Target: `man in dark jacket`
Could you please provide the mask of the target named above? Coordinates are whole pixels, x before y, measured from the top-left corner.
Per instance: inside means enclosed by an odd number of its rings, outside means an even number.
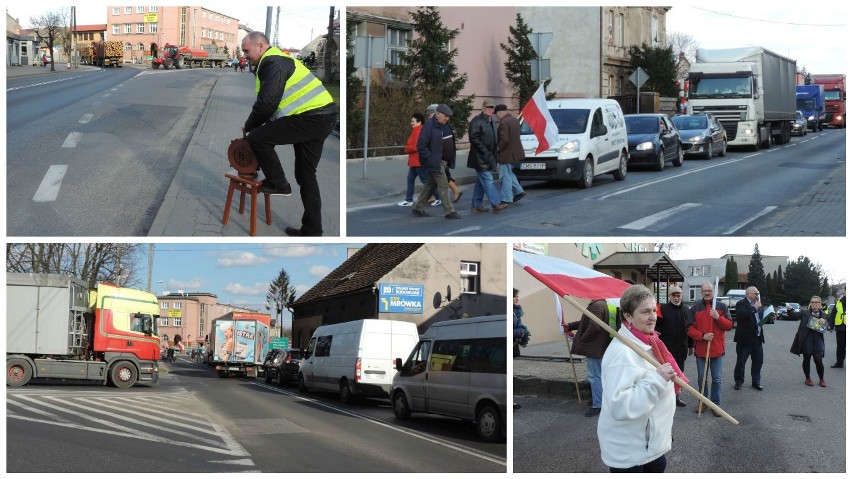
[[[828,324],[828,328],[830,332],[836,331],[837,346],[836,353],[836,360],[835,364],[831,365],[831,368],[844,368],[846,346],[845,335],[846,318],[845,291],[838,293],[841,297],[835,304],[830,313]]]
[[[735,389],[739,389],[744,382],[745,364],[750,357],[752,362],[751,367],[752,387],[760,391],[764,389],[761,383],[761,371],[763,360],[763,350],[764,336],[762,326],[758,325],[763,315],[763,309],[758,290],[755,286],[749,286],[746,290],[746,298],[737,302],[735,309],[737,327],[734,338],[736,345],[737,360],[734,372]]]
[[[676,285],[669,289],[669,301],[660,307],[661,316],[656,323],[655,329],[678,365],[682,372],[685,368],[685,358],[693,354],[693,341],[687,334],[687,326],[690,322],[690,310],[682,301],[682,289]],[[677,395],[676,400],[677,406],[683,407],[687,404]]]
[[[564,328],[568,330],[577,331],[574,338],[571,354],[586,356],[587,371],[592,394],[592,406],[584,416],[592,417],[600,415],[602,403],[602,390],[601,371],[603,355],[612,339],[607,332],[584,314],[580,321],[568,323]],[[590,303],[586,309],[604,322],[608,322],[608,305],[603,298]]]
[[[483,207],[483,196],[487,196],[495,214],[506,208],[508,204],[501,204],[499,196],[493,183],[492,171],[496,169],[497,139],[496,127],[493,121],[494,103],[489,99],[485,99],[482,104],[482,112],[471,120],[469,127],[469,137],[471,146],[468,158],[467,166],[476,170],[477,174],[477,181],[475,185],[472,201],[472,212],[476,213],[489,212],[487,208]]]
[[[446,219],[457,219],[461,217],[454,209],[449,196],[449,187],[445,171],[449,160],[454,162],[455,148],[445,160],[443,153],[444,126],[448,123],[453,114],[449,106],[443,103],[437,106],[435,116],[427,119],[422,128],[417,143],[421,167],[428,169],[428,181],[424,185],[416,202],[412,209],[412,215],[420,217],[426,217],[430,215],[423,209],[436,186],[444,209]]]
[[[518,119],[512,115],[505,104],[495,106],[495,114],[499,120],[497,146],[497,158],[501,183],[501,203],[509,204],[519,201],[524,197],[525,193],[512,169],[513,166],[525,158],[524,150],[520,138],[520,125]]]
[[[265,177],[259,189],[264,194],[289,196],[293,192],[275,150],[276,145],[293,144],[295,156],[295,175],[304,209],[300,229],[286,227],[285,232],[291,236],[322,236],[321,199],[316,172],[322,153],[324,141],[335,125],[338,111],[331,96],[316,77],[296,59],[286,55],[276,47],[270,47],[268,39],[262,32],[250,32],[243,40],[241,48],[251,64],[256,65],[256,100],[242,130],[256,157]]]

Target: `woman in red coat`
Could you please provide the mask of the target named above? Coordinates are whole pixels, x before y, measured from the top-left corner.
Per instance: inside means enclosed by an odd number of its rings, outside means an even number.
[[[409,169],[407,177],[407,186],[406,195],[404,201],[399,202],[397,206],[413,206],[413,197],[415,186],[415,179],[419,176],[421,184],[425,184],[428,179],[428,172],[423,168],[421,168],[417,146],[417,142],[425,119],[422,113],[414,113],[411,118],[411,122],[412,130],[403,152],[408,153],[408,163]]]

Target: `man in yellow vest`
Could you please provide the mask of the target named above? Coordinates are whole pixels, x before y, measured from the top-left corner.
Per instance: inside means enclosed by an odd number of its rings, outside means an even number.
[[[834,310],[829,317],[828,328],[831,333],[836,330],[837,338],[836,363],[831,366],[833,368],[844,368],[846,343],[845,338],[846,315],[845,306],[845,291],[839,293],[840,299],[835,304]]]
[[[331,133],[336,121],[338,110],[331,96],[316,77],[299,61],[285,54],[279,48],[270,46],[268,38],[262,33],[256,31],[248,34],[242,41],[241,48],[251,64],[255,66],[257,99],[247,120],[242,128],[265,176],[259,191],[266,194],[290,196],[293,192],[274,148],[278,145],[293,144],[295,156],[295,175],[304,209],[300,228],[286,227],[285,232],[291,236],[322,236],[321,207],[321,196],[316,176],[325,138]]]

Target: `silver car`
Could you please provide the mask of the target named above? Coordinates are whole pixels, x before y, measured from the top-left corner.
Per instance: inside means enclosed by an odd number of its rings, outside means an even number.
[[[802,111],[796,110],[796,119],[792,121],[791,126],[791,134],[797,134],[798,136],[802,136],[807,135],[808,126],[807,121],[803,115]]]

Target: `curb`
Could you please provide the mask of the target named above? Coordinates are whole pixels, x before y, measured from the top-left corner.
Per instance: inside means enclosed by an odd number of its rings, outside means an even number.
[[[560,381],[529,377],[523,377],[515,376],[513,379],[513,395],[517,396],[526,395],[546,396],[563,398],[572,398],[576,397],[576,388],[572,381]],[[584,401],[591,400],[591,388],[588,380],[579,380],[580,397]]]

